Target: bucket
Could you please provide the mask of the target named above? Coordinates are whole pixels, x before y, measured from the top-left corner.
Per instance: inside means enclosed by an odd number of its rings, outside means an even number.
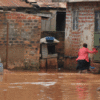
[[[3,74],[3,65],[4,64],[0,63],[0,75]]]
[[[90,66],[91,69],[95,69],[95,67]]]

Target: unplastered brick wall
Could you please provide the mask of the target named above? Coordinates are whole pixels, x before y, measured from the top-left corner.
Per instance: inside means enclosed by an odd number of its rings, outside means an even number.
[[[92,50],[94,43],[94,30],[95,24],[94,26],[95,20],[94,21],[95,17],[94,11],[96,10],[100,10],[100,3],[98,2],[86,2],[88,3],[84,2],[84,3],[82,2],[80,3],[76,3],[72,4],[74,3],[69,4],[68,2],[68,8],[66,10],[66,25],[65,40],[65,55],[68,56],[76,56],[78,55],[78,51],[81,46],[82,48],[83,43],[87,43],[88,44],[88,48],[91,50]],[[74,31],[73,32],[72,26],[73,28],[73,24],[72,17],[73,19],[72,12],[74,10],[78,10],[79,14],[78,19],[78,30]],[[74,60],[71,59],[69,60],[70,64],[67,64],[66,61],[67,63],[67,58],[65,58],[65,66],[64,64],[65,68],[66,66],[68,67],[73,66],[75,69],[76,65],[76,61],[75,59],[77,58],[73,58]],[[91,59],[93,58],[93,55],[90,55]]]
[[[35,63],[39,63],[39,58],[40,44],[41,30],[41,17],[35,16],[31,14],[20,13],[16,12],[1,12],[0,17],[0,26],[3,26],[1,27],[0,28],[0,45],[1,47],[0,52],[1,50],[0,54],[3,62],[6,63],[6,48],[7,36],[6,38],[7,34],[7,21],[9,24],[8,31],[9,41],[8,54],[9,64],[8,62],[9,67],[14,67],[19,66],[17,67],[23,66],[25,61],[30,61],[35,64]]]

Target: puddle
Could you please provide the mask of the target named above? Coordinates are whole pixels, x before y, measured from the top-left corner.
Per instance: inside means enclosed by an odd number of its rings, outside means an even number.
[[[54,75],[56,74],[52,74],[44,73],[38,73],[38,75]]]
[[[8,86],[8,88],[17,88],[22,89],[22,86]]]
[[[17,84],[15,85],[22,84],[20,85],[28,84],[29,86],[29,84],[33,85],[31,84],[39,85],[48,86],[55,85],[57,83],[55,82],[20,82],[18,83],[9,83],[12,85]]]
[[[100,75],[88,74],[70,73],[29,73],[31,72],[25,73],[23,72],[17,73],[19,72],[11,74],[5,74],[2,76],[0,76],[0,100],[99,100],[100,98],[100,91],[96,91],[99,86],[100,88]]]
[[[3,89],[3,91],[7,91],[7,89]]]

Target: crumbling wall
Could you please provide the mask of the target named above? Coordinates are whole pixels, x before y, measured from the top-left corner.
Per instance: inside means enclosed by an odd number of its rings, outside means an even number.
[[[16,66],[18,67],[23,66],[25,61],[29,61],[29,60],[34,63],[39,63],[39,58],[40,44],[41,30],[41,18],[37,16],[35,16],[31,14],[20,13],[14,12],[1,12],[0,17],[1,15],[0,20],[0,25],[3,27],[0,27],[0,35],[1,33],[0,38],[0,49],[1,47],[0,52],[1,50],[0,54],[2,58],[2,60],[5,64],[6,62],[6,47],[7,37],[6,39],[7,33],[7,22],[9,23],[8,32],[9,36],[9,40],[8,55],[8,64],[9,68],[12,68]]]

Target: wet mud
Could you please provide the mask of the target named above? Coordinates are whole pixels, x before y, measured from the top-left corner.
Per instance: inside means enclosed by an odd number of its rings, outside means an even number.
[[[42,72],[13,72],[5,70],[3,75],[0,75],[0,100],[100,100],[100,91],[97,91],[97,88],[100,87],[100,75],[98,74],[86,73],[78,74],[80,73],[70,72],[56,72],[52,71]]]

